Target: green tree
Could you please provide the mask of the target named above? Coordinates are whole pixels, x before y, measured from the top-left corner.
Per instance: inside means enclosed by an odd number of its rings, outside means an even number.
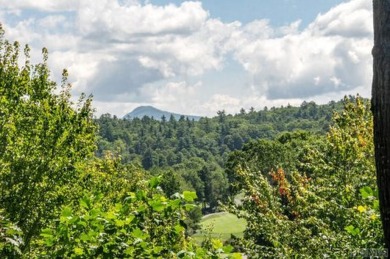
[[[70,86],[67,82],[67,73],[64,69],[60,94],[54,94],[56,83],[50,80],[50,72],[47,64],[48,56],[48,50],[42,49],[43,63],[35,65],[30,65],[28,45],[24,48],[25,62],[24,67],[19,67],[20,55],[20,49],[18,41],[12,44],[4,39],[4,31],[0,28],[0,193],[0,207],[4,209],[5,216],[20,227],[23,233],[23,251],[28,250],[30,241],[39,234],[41,229],[48,221],[53,219],[59,206],[67,199],[67,186],[72,185],[77,179],[76,164],[92,156],[95,148],[95,126],[92,119],[91,99],[83,96],[75,106],[70,102]]]
[[[179,180],[177,176],[174,171],[169,169],[162,173],[160,185],[167,197],[170,197],[176,193],[180,192],[180,184]]]
[[[143,156],[142,160],[142,164],[145,169],[147,170],[151,168],[156,164],[158,164],[156,160],[157,160],[155,156],[154,151],[153,152],[150,148],[148,149],[147,149]]]
[[[245,195],[241,205],[232,205],[230,210],[247,219],[248,224],[241,245],[247,249],[246,254],[255,257],[286,257],[315,258],[330,255],[339,258],[348,257],[364,248],[379,248],[384,245],[379,216],[379,206],[375,181],[372,134],[372,119],[369,103],[358,96],[353,102],[346,98],[344,110],[333,117],[333,125],[322,144],[317,140],[310,138],[305,143],[305,134],[284,134],[278,138],[279,142],[289,146],[291,154],[297,153],[301,155],[289,157],[298,160],[287,170],[289,163],[281,164],[269,173],[258,173],[265,166],[264,159],[247,163],[248,158],[254,157],[254,150],[273,157],[271,145],[266,150],[260,146],[241,155],[240,160],[236,160],[233,172]],[[281,150],[275,145],[275,154]]]
[[[233,196],[242,190],[242,182],[239,175],[236,170],[238,166],[249,168],[252,170],[256,170],[258,174],[263,174],[265,175],[274,170],[281,167],[291,169],[292,158],[291,154],[284,145],[277,141],[261,139],[256,141],[252,141],[246,144],[242,150],[238,150],[230,153],[226,167],[226,171],[230,185],[230,191]]]

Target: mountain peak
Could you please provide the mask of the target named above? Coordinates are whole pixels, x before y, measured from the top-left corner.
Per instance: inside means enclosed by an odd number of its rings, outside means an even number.
[[[145,105],[147,106],[140,106],[136,108],[132,111],[124,116],[124,119],[129,119],[140,118],[140,119],[146,116],[150,118],[154,117],[153,118],[160,121],[163,116],[164,116],[168,119],[169,119],[171,115],[175,117],[176,120],[180,119],[181,116],[187,117],[191,120],[193,119],[196,121],[200,119],[201,118],[200,116],[186,115],[182,114],[178,114],[166,111],[161,110],[149,105]]]

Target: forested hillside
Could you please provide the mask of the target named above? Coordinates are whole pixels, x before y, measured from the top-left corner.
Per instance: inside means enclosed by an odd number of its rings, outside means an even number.
[[[108,152],[119,155],[123,163],[139,163],[144,169],[149,170],[155,174],[162,173],[168,178],[175,183],[165,187],[168,194],[172,194],[180,190],[195,190],[200,200],[204,200],[211,209],[215,208],[218,200],[223,200],[227,198],[227,180],[224,170],[229,153],[242,148],[244,144],[259,139],[273,139],[298,130],[309,132],[316,135],[324,135],[329,128],[333,113],[342,108],[342,101],[322,105],[318,105],[313,102],[303,102],[300,107],[274,107],[256,111],[252,107],[249,111],[241,110],[238,114],[230,115],[221,110],[214,118],[202,118],[198,121],[191,120],[183,116],[177,121],[173,115],[169,118],[163,116],[160,121],[149,117],[137,118],[131,120],[118,118],[107,114],[101,116],[96,121],[99,127],[99,134],[97,155],[101,157]]]

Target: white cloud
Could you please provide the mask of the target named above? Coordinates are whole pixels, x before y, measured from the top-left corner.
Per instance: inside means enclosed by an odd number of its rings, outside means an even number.
[[[146,85],[142,90],[143,94],[150,96],[151,101],[158,107],[164,109],[179,113],[184,111],[188,114],[189,113],[199,112],[195,108],[199,105],[199,100],[196,92],[202,89],[202,82],[197,82],[191,85],[184,81],[178,81],[176,82],[169,82],[165,84],[161,85],[157,87],[152,85]],[[174,104],[174,107],[171,106]]]
[[[115,59],[111,56],[107,55],[103,53],[79,53],[69,50],[67,51],[57,51],[50,53],[49,58],[49,64],[57,80],[60,78],[62,69],[64,68],[68,69],[70,77],[69,78],[73,85],[73,89],[78,93],[84,92],[88,94],[94,93],[90,90],[92,90],[94,86],[91,79],[97,77],[100,73],[99,68],[100,64],[105,63],[110,63]]]
[[[15,0],[9,1],[11,0],[0,0],[0,5],[3,8],[12,10],[13,9],[34,9],[42,11],[69,11],[74,10],[77,6],[78,0],[55,0],[57,1],[49,0]]]
[[[319,15],[303,32],[296,29],[299,24],[295,23],[290,26],[291,30],[281,29],[273,29],[266,23],[259,25],[258,20],[254,23],[268,33],[254,39],[251,33],[257,35],[258,31],[242,29],[247,33],[239,34],[238,38],[232,38],[235,57],[244,67],[251,74],[256,78],[255,82],[262,93],[271,99],[290,98],[308,98],[318,95],[343,90],[348,90],[363,86],[369,87],[371,75],[369,68],[372,62],[370,52],[372,44],[372,30],[371,26],[372,16],[371,5],[364,0],[356,0],[341,4],[323,15]],[[334,78],[338,79],[336,84]]]
[[[90,35],[94,37],[103,33],[106,38],[122,41],[127,41],[129,37],[161,35],[162,34],[187,34],[199,30],[209,15],[202,7],[200,2],[184,2],[179,6],[172,5],[161,6],[157,6],[149,4],[145,5],[120,5],[117,1],[101,0],[97,4],[95,0],[81,0],[78,14],[78,21],[79,29],[83,35],[88,36]]]
[[[16,40],[20,42],[26,43],[30,43],[40,38],[40,34],[35,32],[32,28],[35,24],[36,19],[32,18],[28,18],[18,22],[14,25],[13,26],[9,25],[6,23],[2,23],[5,29],[6,33],[8,39],[12,40]],[[6,21],[7,16],[5,14],[5,17],[1,17]]]
[[[51,36],[53,35],[64,36],[68,38],[71,37],[75,38],[79,36],[74,32],[74,21],[70,20],[67,15],[62,15],[55,14],[53,15],[48,15],[36,20],[33,28],[31,28],[38,32],[42,35],[47,35]],[[49,39],[48,41],[44,41],[49,43],[51,42]],[[67,41],[65,40],[61,40],[66,43]],[[71,47],[73,46],[69,46],[69,48]]]
[[[356,38],[363,37],[372,37],[372,2],[364,0],[353,0],[339,5],[333,8],[329,11],[327,13],[318,15],[316,19],[307,29],[314,33],[325,36],[330,36],[335,35],[339,36]]]
[[[63,15],[49,15],[40,20],[39,21],[38,23],[40,27],[52,29],[57,27],[63,23],[67,22],[66,21],[66,17]]]
[[[230,37],[230,33],[235,29],[235,24],[224,24],[218,20],[210,19],[208,13],[202,7],[200,2],[184,2],[179,6],[169,5],[162,7],[151,5],[139,5],[123,6],[111,1],[102,1],[97,5],[92,5],[84,0],[78,13],[78,28],[82,37],[96,48],[105,48],[114,51],[121,47],[120,51],[138,55],[137,60],[145,67],[159,70],[164,77],[171,77],[183,75],[199,75],[208,70],[220,68],[223,60],[223,44]]]
[[[294,104],[298,104],[305,99],[327,101],[331,98],[340,99],[343,93],[368,93],[371,82],[372,11],[371,3],[366,0],[353,0],[341,4],[318,16],[307,28],[300,29],[300,20],[283,27],[272,27],[268,20],[256,20],[245,25],[239,22],[225,23],[213,18],[200,2],[185,1],[178,5],[157,6],[145,1],[129,0],[116,1],[102,0],[39,1],[25,0],[6,1],[0,0],[0,17],[5,23],[8,38],[31,44],[38,54],[44,45],[51,51],[49,61],[55,76],[58,80],[63,67],[68,68],[76,93],[85,92],[94,94],[99,113],[109,112],[123,115],[129,111],[117,112],[121,109],[134,108],[134,104],[150,104],[176,112],[214,115],[219,109],[234,113],[241,108]],[[227,66],[232,63],[243,67],[241,86],[229,79]],[[219,78],[211,81],[206,78],[208,73],[218,72]],[[37,16],[30,15],[37,9]],[[26,16],[25,8],[30,10]]]
[[[126,75],[131,73],[140,75],[136,79],[126,76],[128,80],[122,78],[117,94],[126,95],[136,92],[146,84],[166,78],[184,77],[200,75],[209,70],[221,69],[225,53],[224,43],[228,41],[230,34],[235,28],[235,24],[224,24],[217,20],[209,18],[208,12],[203,9],[200,2],[183,2],[180,6],[170,5],[160,7],[149,4],[145,5],[138,4],[126,5],[121,5],[117,2],[102,0],[98,5],[92,4],[88,1],[83,1],[78,12],[77,28],[83,44],[82,51],[96,51],[108,53],[116,57],[117,64],[108,68],[115,82],[115,78],[121,77],[122,71]],[[107,84],[107,80],[95,76],[94,81],[96,85]],[[104,87],[98,87],[96,95],[99,99],[100,93]],[[133,97],[143,98],[137,92]],[[131,62],[131,70],[126,69]],[[141,76],[146,76],[143,83]],[[106,68],[103,74],[107,74]],[[117,70],[113,71],[114,66]]]
[[[202,109],[209,111],[209,114],[211,111],[213,115],[215,115],[217,111],[221,111],[224,110],[228,113],[233,113],[237,112],[237,107],[241,107],[242,101],[238,98],[233,97],[228,95],[218,94],[216,94],[211,97],[212,98],[202,105]]]

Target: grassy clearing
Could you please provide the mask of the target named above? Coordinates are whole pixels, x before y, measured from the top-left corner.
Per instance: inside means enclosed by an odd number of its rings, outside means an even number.
[[[246,222],[245,219],[239,219],[233,214],[225,212],[217,213],[207,215],[202,218],[201,223],[201,230],[196,233],[193,237],[200,242],[204,239],[205,236],[209,236],[220,239],[220,240],[225,241],[229,239],[232,233],[233,234],[238,237],[242,237],[246,226]]]

